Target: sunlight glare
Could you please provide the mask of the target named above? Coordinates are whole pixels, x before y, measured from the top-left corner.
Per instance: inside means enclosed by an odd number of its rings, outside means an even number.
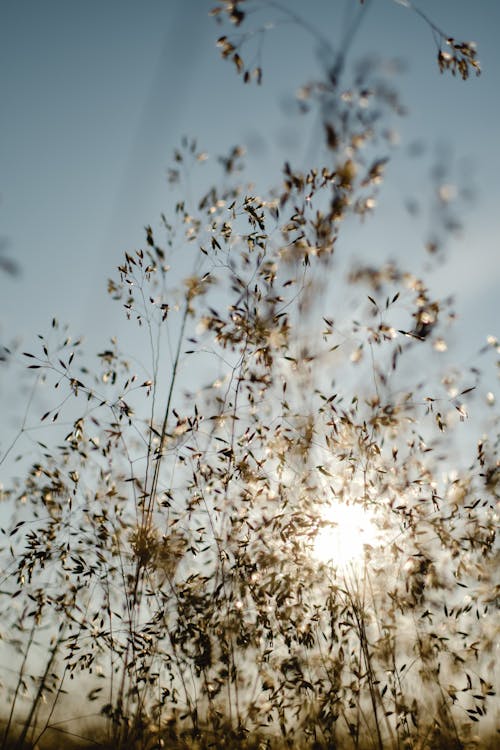
[[[379,532],[368,511],[359,505],[349,505],[342,503],[336,503],[323,512],[322,516],[327,525],[320,529],[316,537],[313,549],[313,555],[319,561],[332,564],[340,568],[350,565],[361,564],[365,555],[365,544],[374,547],[380,545]]]

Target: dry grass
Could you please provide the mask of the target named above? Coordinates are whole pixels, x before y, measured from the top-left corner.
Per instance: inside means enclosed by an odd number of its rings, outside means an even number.
[[[234,147],[221,162],[220,182],[186,205],[205,157],[187,140],[176,154],[170,177],[179,199],[173,217],[147,229],[144,247],[126,256],[107,289],[144,333],[152,356],[139,377],[115,340],[100,351],[92,368],[54,319],[51,334],[25,356],[42,389],[54,389],[53,406],[40,419],[53,425],[25,477],[5,493],[14,510],[1,553],[5,571],[1,597],[3,637],[5,721],[1,749],[29,747],[198,748],[330,748],[420,750],[494,747],[499,593],[495,578],[498,559],[496,532],[500,484],[497,437],[481,438],[467,466],[453,460],[468,406],[481,386],[478,374],[437,371],[432,357],[444,355],[446,304],[434,298],[417,273],[391,264],[342,268],[335,253],[344,224],[372,212],[387,158],[379,153],[389,119],[401,106],[376,71],[360,66],[349,95],[339,96],[345,57],[331,54],[336,73],[301,94],[323,116],[325,166],[301,172],[286,164],[282,187],[263,198],[248,194],[240,168],[244,152]],[[374,528],[354,559],[340,559],[333,531],[354,505]],[[332,529],[332,562],[317,558],[317,538]],[[243,71],[242,50],[226,38],[221,50]],[[330,281],[345,272],[345,296],[332,297]],[[240,25],[239,2],[225,8]],[[338,526],[337,533],[353,539],[361,532]],[[193,263],[189,276],[178,258],[185,256]],[[342,509],[336,521],[327,516],[332,507]],[[365,104],[367,90],[374,91],[373,107]],[[422,361],[429,362],[424,383],[420,373]]]

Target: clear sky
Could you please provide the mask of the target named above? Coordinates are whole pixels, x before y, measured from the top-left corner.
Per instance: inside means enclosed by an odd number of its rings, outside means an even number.
[[[248,144],[253,171],[263,189],[279,180],[279,164],[292,152],[305,156],[312,137],[300,120],[291,120],[285,105],[296,86],[312,78],[317,67],[314,43],[299,29],[287,24],[270,33],[263,50],[263,87],[244,87],[231,65],[224,63],[214,45],[220,30],[208,16],[213,0],[43,0],[3,0],[0,30],[0,234],[7,242],[4,253],[19,263],[20,275],[15,279],[1,273],[0,341],[5,344],[20,336],[28,351],[37,334],[48,330],[52,316],[68,322],[75,335],[84,334],[96,348],[109,337],[127,330],[121,310],[106,299],[106,283],[126,251],[142,246],[145,226],[173,208],[166,173],[172,151],[184,134],[196,137],[203,150],[218,154],[234,143]],[[370,52],[404,59],[408,68],[398,81],[409,115],[399,125],[402,140],[401,155],[416,138],[426,144],[427,152],[413,162],[397,157],[370,238],[376,259],[422,251],[425,232],[421,227],[410,236],[403,202],[411,195],[425,202],[433,153],[440,147],[449,147],[457,180],[471,181],[477,196],[463,215],[464,235],[451,245],[449,266],[435,273],[435,281],[457,292],[464,356],[476,350],[488,334],[500,334],[500,229],[499,190],[500,56],[498,42],[500,3],[495,0],[419,0],[418,6],[452,37],[476,41],[484,75],[466,82],[439,75],[432,32],[420,18],[392,0],[373,0],[356,40],[351,57]],[[356,0],[282,0],[337,44],[345,14]]]

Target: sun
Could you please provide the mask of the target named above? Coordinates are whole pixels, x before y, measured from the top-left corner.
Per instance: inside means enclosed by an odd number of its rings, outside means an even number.
[[[313,547],[313,556],[321,562],[330,563],[339,569],[348,566],[356,566],[362,563],[365,556],[365,545],[376,547],[380,545],[380,533],[369,511],[357,504],[348,504],[339,502],[331,505],[322,512],[322,520],[327,523],[321,527],[316,536]]]

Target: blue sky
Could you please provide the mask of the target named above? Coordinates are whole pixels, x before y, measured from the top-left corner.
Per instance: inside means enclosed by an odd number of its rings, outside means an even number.
[[[53,316],[68,322],[75,335],[85,334],[90,346],[99,347],[106,339],[127,329],[121,310],[106,299],[106,284],[124,253],[143,245],[144,227],[172,209],[172,196],[165,177],[171,154],[183,135],[196,137],[203,150],[218,154],[234,143],[249,144],[251,168],[262,189],[279,181],[279,166],[291,149],[305,158],[312,133],[298,120],[291,120],[284,104],[297,85],[313,78],[318,66],[314,44],[301,30],[287,24],[270,33],[263,52],[264,86],[244,87],[231,66],[221,60],[214,43],[221,32],[208,16],[213,0],[85,0],[3,0],[0,35],[0,235],[8,240],[6,251],[21,267],[18,279],[1,275],[0,340],[5,344],[19,337],[28,351],[37,334],[47,331]],[[399,123],[402,144],[380,203],[379,218],[369,231],[376,258],[423,252],[424,229],[410,229],[403,202],[410,195],[425,199],[432,156],[438,148],[449,147],[460,180],[471,178],[477,196],[464,215],[465,231],[450,249],[449,265],[433,272],[436,285],[457,292],[464,358],[477,349],[487,335],[500,333],[499,190],[500,55],[498,51],[500,4],[495,0],[421,0],[417,5],[452,37],[477,42],[484,75],[465,82],[438,73],[433,35],[420,18],[392,0],[374,0],[352,48],[352,58],[369,51],[403,59],[408,65],[398,84],[410,114]],[[336,45],[345,11],[356,0],[313,0],[307,3],[292,0],[282,3],[301,13]],[[409,162],[404,156],[407,146],[417,139],[426,144],[425,156]]]

